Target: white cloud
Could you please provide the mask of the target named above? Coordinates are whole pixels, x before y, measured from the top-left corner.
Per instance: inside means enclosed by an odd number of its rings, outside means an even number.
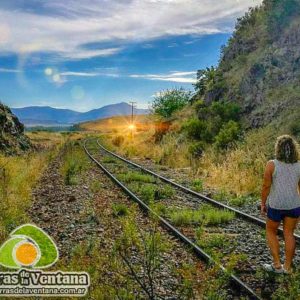
[[[173,82],[184,83],[196,83],[196,79],[194,78],[177,77],[168,77],[166,78],[157,78],[152,80],[156,80],[167,81]]]
[[[99,76],[99,74],[98,73],[80,72],[75,72],[70,71],[66,72],[63,72],[59,74],[62,76],[70,76],[85,77],[92,77]]]
[[[191,75],[195,75],[196,73],[196,71],[183,72],[179,72],[175,71],[171,73],[173,74],[171,75],[176,76],[182,76]]]
[[[263,0],[225,0],[221,1],[217,0],[158,0],[117,0],[113,1],[103,0],[87,0],[83,1],[71,0],[54,0],[50,1],[42,1],[35,5],[33,10],[26,10],[16,6],[9,11],[0,8],[0,53],[17,53],[46,52],[55,53],[66,59],[83,59],[92,57],[113,55],[121,51],[123,46],[132,41],[148,41],[155,38],[172,35],[194,34],[199,35],[230,31],[236,17],[240,16],[251,6],[260,4]],[[117,46],[108,46],[88,48],[82,46],[88,43],[104,43]],[[43,10],[43,14],[38,12]]]
[[[129,77],[134,78],[138,78],[150,80],[167,81],[171,82],[184,83],[195,83],[196,81],[196,71],[190,71],[188,72],[171,72],[167,74],[135,74],[129,75]]]
[[[5,73],[20,73],[21,71],[17,69],[2,68],[0,68],[0,72]]]
[[[65,53],[65,55],[63,55],[67,58],[74,59],[82,59],[96,57],[102,56],[100,57],[109,56],[115,54],[121,51],[122,48],[120,47],[118,48],[112,48],[97,50],[76,50],[76,52]]]
[[[65,77],[91,77],[102,76],[113,77],[117,77],[121,76],[114,70],[109,68],[101,71],[92,71],[87,72],[85,71],[67,71],[59,73],[60,76]]]

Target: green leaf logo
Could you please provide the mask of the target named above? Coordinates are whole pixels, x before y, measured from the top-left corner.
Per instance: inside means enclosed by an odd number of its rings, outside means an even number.
[[[10,238],[0,247],[0,264],[5,267],[9,268],[18,269],[26,267],[34,268],[38,269],[47,268],[54,264],[58,259],[58,250],[54,242],[46,232],[34,225],[30,224],[26,224],[17,228],[12,232],[10,234]]]

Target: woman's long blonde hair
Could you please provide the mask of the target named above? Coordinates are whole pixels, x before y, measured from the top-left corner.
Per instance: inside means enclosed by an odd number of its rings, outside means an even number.
[[[275,149],[275,156],[277,160],[282,161],[286,163],[296,163],[299,159],[299,146],[296,140],[292,137],[288,135],[283,135],[278,137],[276,142]]]

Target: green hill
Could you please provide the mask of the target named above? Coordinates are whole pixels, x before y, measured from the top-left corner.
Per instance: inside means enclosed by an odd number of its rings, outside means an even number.
[[[295,134],[300,132],[299,122],[300,118],[300,29],[300,0],[265,0],[260,7],[251,9],[244,17],[238,19],[235,31],[228,43],[222,50],[222,54],[218,67],[197,72],[199,80],[196,86],[197,94],[196,98],[204,99],[207,104],[213,101],[229,101],[237,103],[241,108],[243,119],[247,127],[256,128],[270,124],[283,127]]]

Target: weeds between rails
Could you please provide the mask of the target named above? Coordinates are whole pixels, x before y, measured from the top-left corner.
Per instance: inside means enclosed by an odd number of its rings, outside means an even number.
[[[239,290],[246,291],[246,294],[251,295],[251,299],[252,298],[258,299],[259,298],[251,288],[234,274],[232,266],[236,265],[237,261],[241,261],[243,255],[239,255],[235,254],[227,256],[226,261],[219,259],[217,255],[215,255],[214,251],[211,251],[213,257],[204,252],[205,251],[198,247],[200,246],[195,244],[196,241],[193,233],[193,242],[190,238],[192,234],[186,234],[179,231],[184,228],[177,228],[171,225],[170,221],[168,217],[164,218],[158,215],[156,211],[164,211],[168,213],[168,208],[166,209],[159,203],[150,203],[147,205],[122,183],[105,167],[93,156],[90,154],[91,148],[89,144],[89,150],[85,147],[87,153],[90,157],[112,180],[116,183],[129,195],[137,202],[147,211],[156,216],[161,223],[177,237],[182,241],[190,246],[192,250],[194,250],[197,255],[208,262],[213,262],[221,268],[228,276],[228,280],[230,277],[232,281],[239,286]],[[133,177],[130,173],[129,178],[137,179],[137,182],[144,183],[143,180],[147,181],[146,184],[150,182],[154,183],[154,180],[152,180],[148,177],[139,177],[136,173]],[[122,174],[124,180],[124,166],[118,163],[116,165],[115,162],[109,164],[114,164],[119,174]],[[227,265],[227,270],[220,264],[225,261]],[[198,238],[200,235],[202,230],[198,228],[197,232]],[[211,245],[220,244],[217,242],[211,241]],[[220,240],[220,238],[216,235],[214,236]],[[94,146],[92,150],[96,150]],[[202,222],[202,226],[203,224],[206,222]],[[206,236],[209,233],[205,233]],[[97,154],[97,159],[99,156]],[[107,161],[107,158],[104,159]]]
[[[213,218],[220,221],[210,222],[206,214],[202,213],[197,216],[197,210],[199,210],[199,199],[194,199],[188,193],[184,195],[180,189],[173,188],[172,197],[167,197],[163,198],[157,197],[153,199],[153,194],[159,194],[151,192],[151,194],[149,206],[159,214],[167,219],[174,225],[173,221],[177,218],[181,223],[180,230],[187,234],[193,241],[199,245],[217,261],[223,263],[229,271],[237,274],[251,286],[256,290],[260,290],[262,295],[266,298],[270,298],[272,294],[277,295],[282,295],[283,290],[294,291],[298,284],[295,279],[291,284],[280,278],[272,276],[263,272],[259,266],[270,259],[268,254],[263,231],[253,224],[244,222],[229,215],[229,217],[219,217],[219,211],[212,206],[204,205],[203,200],[200,207],[202,211],[209,211]],[[134,166],[127,167],[127,164],[101,150],[101,156],[98,152],[98,157],[111,163],[106,164],[108,168],[113,168],[113,172],[120,175],[128,181],[126,185],[133,191],[135,187],[139,188],[145,185],[150,185],[149,191],[152,184],[162,190],[164,186],[168,186],[154,176],[155,180],[148,177],[134,175],[135,179],[131,183],[128,178],[132,178],[132,173],[139,171],[144,175],[150,175]],[[178,205],[184,200],[187,207]],[[93,143],[93,150],[100,150]],[[184,196],[177,200],[179,193]],[[142,194],[138,196],[146,201]],[[143,178],[147,178],[147,182],[143,182]],[[127,173],[130,173],[127,178]],[[138,194],[139,191],[134,191]]]
[[[236,215],[245,221],[251,222],[261,227],[265,228],[267,222],[253,215],[235,208],[229,205],[239,206],[243,204],[244,201],[246,201],[244,197],[239,197],[232,199],[231,198],[227,205],[223,203],[224,197],[223,192],[217,194],[218,197],[215,199],[210,198],[200,193],[200,189],[204,190],[203,189],[203,182],[198,179],[194,180],[191,185],[193,189],[191,189],[169,179],[141,166],[118,155],[103,147],[97,139],[97,144],[105,153],[110,155],[111,157],[116,158],[125,163],[133,167],[138,170],[151,175],[162,180],[162,181],[174,186],[180,190],[188,194],[195,195],[196,201],[200,202],[204,200],[210,204],[218,208],[227,209],[234,212]],[[296,233],[294,235],[296,240],[300,241],[300,235]],[[278,232],[283,235],[283,229],[279,226]]]

